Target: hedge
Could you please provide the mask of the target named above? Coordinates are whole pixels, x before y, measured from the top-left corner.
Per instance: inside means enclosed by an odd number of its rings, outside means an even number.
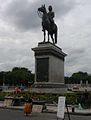
[[[46,101],[48,103],[52,103],[56,102],[57,104],[58,100],[58,97],[61,96],[65,96],[66,98],[67,103],[70,104],[78,104],[79,102],[79,98],[81,98],[81,97],[83,93],[84,92],[77,92],[71,93],[57,94],[52,94],[50,93],[46,94],[48,93],[42,94],[34,93],[26,92],[22,92],[18,94],[11,93],[1,92],[0,93],[0,100],[4,100],[4,98],[7,94],[8,95],[15,97],[18,96],[22,96],[26,99],[33,98],[31,99],[37,100]],[[89,102],[91,106],[91,93],[89,93]]]

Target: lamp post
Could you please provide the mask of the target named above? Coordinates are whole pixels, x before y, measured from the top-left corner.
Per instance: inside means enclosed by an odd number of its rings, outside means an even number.
[[[32,93],[32,85],[33,83],[29,81],[28,84],[29,88],[29,92]]]

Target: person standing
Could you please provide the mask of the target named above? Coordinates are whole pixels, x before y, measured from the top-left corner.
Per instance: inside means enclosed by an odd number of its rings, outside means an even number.
[[[33,105],[32,104],[32,99],[29,99],[28,102],[27,101],[24,105],[24,113],[27,117],[30,113],[31,115]]]

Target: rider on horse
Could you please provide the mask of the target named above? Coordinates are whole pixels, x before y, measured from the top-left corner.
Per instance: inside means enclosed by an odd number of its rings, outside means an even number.
[[[54,45],[55,44],[57,43],[57,25],[55,23],[53,17],[54,19],[54,15],[55,16],[53,11],[52,10],[52,6],[49,6],[48,9],[49,10],[47,13],[45,5],[42,5],[42,7],[38,8],[38,15],[41,15],[40,12],[43,13],[41,19],[42,17],[42,30],[44,33],[44,43],[46,39],[45,37],[46,35],[46,30],[48,34],[48,43],[49,41],[49,35],[50,35]]]
[[[47,13],[49,21],[50,26],[50,30],[51,32],[54,28],[54,19],[53,19],[55,16],[54,12],[52,11],[52,7],[51,4],[48,8],[49,12]],[[42,31],[44,31],[43,28]]]
[[[47,13],[50,23],[50,31],[52,29],[53,31],[54,23],[54,19],[53,19],[55,16],[54,12],[52,11],[52,7],[51,4],[48,8],[49,12]]]

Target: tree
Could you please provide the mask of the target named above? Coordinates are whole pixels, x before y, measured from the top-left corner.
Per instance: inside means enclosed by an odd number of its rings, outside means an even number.
[[[65,84],[69,84],[69,77],[65,77]]]
[[[87,79],[89,84],[91,84],[91,75],[88,75]]]
[[[3,78],[4,72],[2,72],[4,71],[0,72],[0,85],[3,85]]]
[[[13,71],[4,72],[0,72],[0,84],[3,84],[3,82],[7,85],[20,85],[18,86],[23,85],[24,85],[28,86],[28,82],[34,83],[34,74],[26,68],[23,68],[15,67],[11,70]]]
[[[12,71],[13,77],[14,78],[16,78],[14,80],[15,84],[22,85],[20,84],[24,85],[28,85],[28,81],[34,82],[34,74],[30,73],[32,72],[30,71],[26,68],[21,68],[15,67],[15,69],[14,67]]]
[[[65,77],[65,83],[68,84],[66,83],[71,84],[75,84],[73,83],[78,84],[80,84],[81,79],[83,83],[86,83],[86,80],[89,80],[89,83],[91,83],[91,76],[89,76],[87,72],[82,72],[80,71],[76,73],[73,73],[71,77]]]
[[[88,73],[86,72],[82,72],[78,71],[80,72],[74,73],[72,74],[71,79],[73,79],[74,83],[79,84],[82,79],[83,83],[85,83],[87,79],[88,75]]]

